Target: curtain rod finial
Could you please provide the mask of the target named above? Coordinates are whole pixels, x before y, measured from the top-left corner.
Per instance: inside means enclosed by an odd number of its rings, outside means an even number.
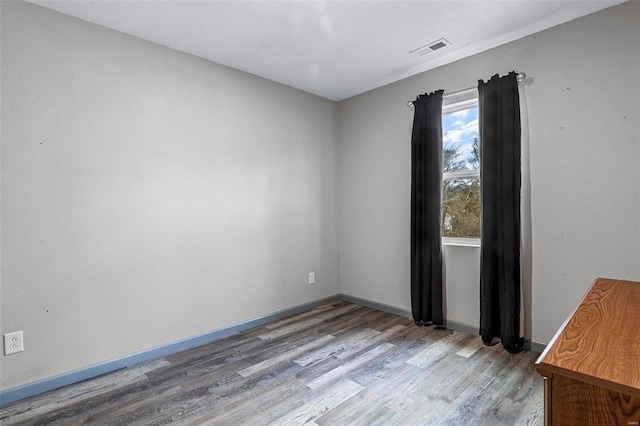
[[[407,107],[409,108],[413,108],[414,104],[413,105],[413,101],[408,101],[407,103]]]
[[[516,79],[519,82],[521,82],[525,80],[526,78],[526,73],[522,72],[517,74]]]

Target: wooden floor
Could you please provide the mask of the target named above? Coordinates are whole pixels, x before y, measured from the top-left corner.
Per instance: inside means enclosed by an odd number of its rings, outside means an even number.
[[[411,320],[345,302],[338,302],[203,346],[125,369],[5,406],[0,409],[0,424],[69,425],[74,424],[127,425],[173,424],[180,425],[403,425],[542,425],[543,411],[542,379],[534,371],[535,351],[511,355],[498,346],[484,347],[480,338],[453,331],[415,326]]]

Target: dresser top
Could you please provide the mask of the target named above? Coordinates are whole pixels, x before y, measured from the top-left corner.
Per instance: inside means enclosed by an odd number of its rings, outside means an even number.
[[[556,334],[536,363],[536,370],[544,375],[555,373],[635,396],[640,396],[640,282],[599,278],[594,282],[578,306]]]

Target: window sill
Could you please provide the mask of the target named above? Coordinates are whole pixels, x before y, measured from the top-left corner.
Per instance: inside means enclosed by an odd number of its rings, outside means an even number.
[[[480,248],[481,244],[481,240],[476,238],[458,238],[442,237],[442,244],[446,246],[474,247]]]

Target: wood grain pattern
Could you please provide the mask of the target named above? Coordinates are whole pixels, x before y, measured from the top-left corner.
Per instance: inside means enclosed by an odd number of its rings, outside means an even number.
[[[166,425],[347,425],[538,425],[542,423],[542,380],[532,368],[537,353],[529,352],[513,355],[499,348],[482,346],[480,337],[431,327],[416,327],[410,319],[343,302],[337,302],[199,347],[0,407],[0,425]]]
[[[640,282],[598,278],[593,284],[579,305],[551,342],[536,364],[537,369],[546,374],[555,373],[640,398]]]
[[[576,309],[556,334],[536,363],[536,369],[544,378],[544,425],[574,425],[583,424],[606,425],[640,425],[640,283],[636,282],[597,278]]]
[[[567,377],[559,376],[553,378],[553,405],[562,408],[553,411],[551,421],[555,425],[585,424],[604,425],[629,425],[640,421],[640,398],[634,398],[627,395]]]

